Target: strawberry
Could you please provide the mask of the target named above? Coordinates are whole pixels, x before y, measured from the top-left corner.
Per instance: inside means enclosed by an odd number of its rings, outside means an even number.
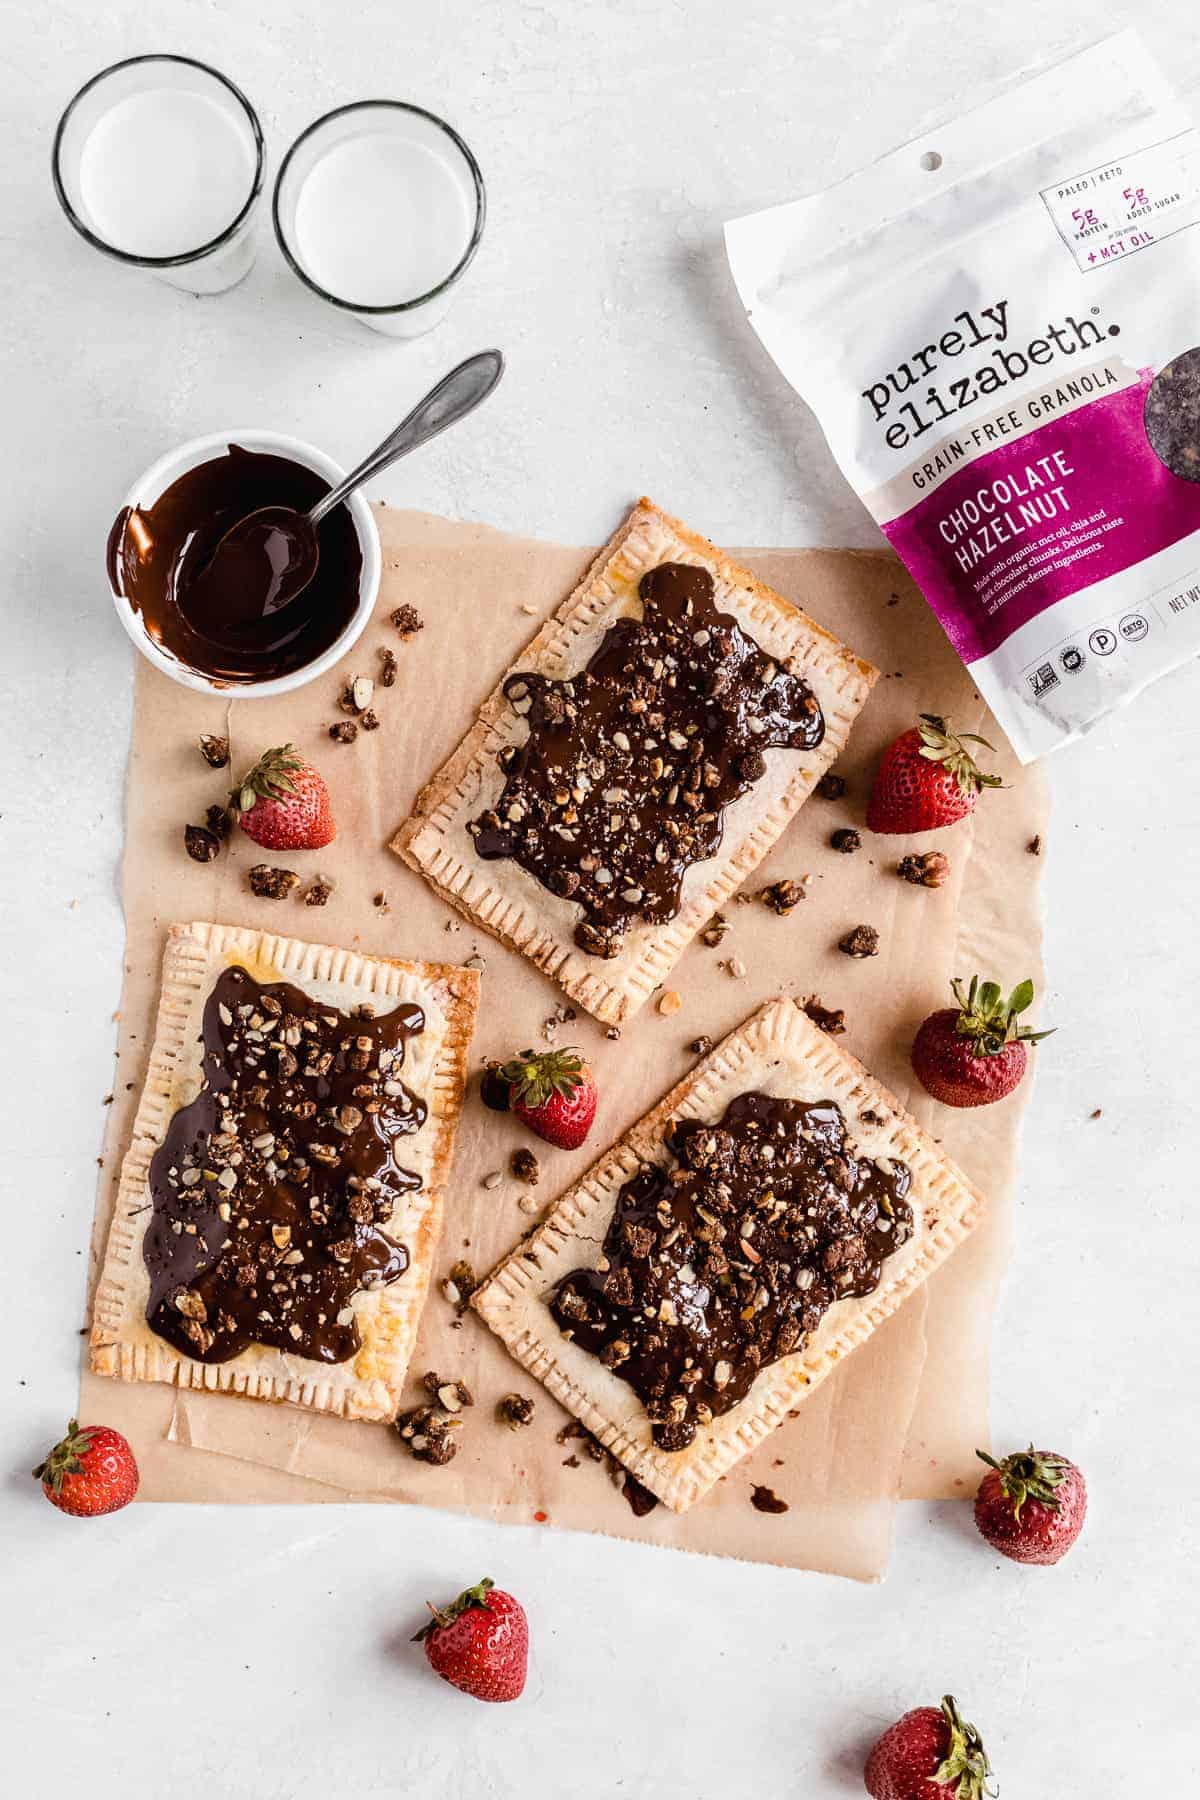
[[[954,734],[939,716],[922,714],[918,725],[905,732],[885,750],[874,780],[866,817],[868,829],[881,834],[905,834],[932,830],[953,824],[973,810],[983,788],[1003,786],[998,776],[981,772],[966,744],[971,743],[993,750],[989,742],[971,733]]]
[[[980,1450],[976,1454],[989,1466],[977,1493],[974,1510],[978,1530],[992,1547],[1016,1562],[1052,1566],[1073,1546],[1083,1527],[1087,1508],[1087,1488],[1082,1472],[1067,1459],[1055,1453],[1035,1450],[1032,1443],[1027,1451],[1013,1453],[999,1462]]]
[[[70,1420],[67,1434],[32,1473],[41,1482],[46,1498],[61,1511],[77,1517],[95,1517],[121,1510],[135,1497],[138,1487],[138,1469],[130,1446],[122,1434],[105,1426],[80,1427],[76,1420]]]
[[[519,1698],[525,1686],[528,1650],[528,1622],[523,1608],[513,1596],[497,1588],[486,1577],[442,1610],[429,1605],[433,1618],[411,1641],[424,1643],[427,1660],[436,1673],[458,1689],[484,1702],[507,1702]]]
[[[976,1728],[961,1719],[955,1699],[947,1695],[939,1708],[928,1706],[910,1711],[887,1730],[871,1750],[864,1771],[865,1787],[874,1800],[981,1800],[997,1791],[990,1785],[991,1766]]]
[[[336,836],[327,786],[318,771],[301,756],[294,746],[290,744],[265,751],[230,795],[229,810],[253,842],[275,851],[323,848]]]
[[[575,1049],[554,1050],[539,1054],[527,1050],[500,1067],[499,1078],[509,1084],[509,1108],[537,1135],[555,1147],[574,1150],[584,1142],[594,1120],[598,1096],[593,1074]]]
[[[958,1108],[985,1105],[1006,1097],[1020,1082],[1027,1066],[1027,1045],[1051,1036],[1051,1031],[1034,1031],[1018,1023],[1019,1015],[1028,1009],[1035,995],[1032,980],[1022,981],[1005,1001],[997,984],[973,977],[965,996],[957,979],[950,984],[958,1006],[935,1011],[922,1024],[911,1049],[912,1068],[924,1087],[938,1101]]]

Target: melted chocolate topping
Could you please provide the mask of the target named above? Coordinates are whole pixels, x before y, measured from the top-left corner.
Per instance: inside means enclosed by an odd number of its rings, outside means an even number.
[[[677,915],[683,878],[691,864],[712,856],[722,842],[724,809],[747,792],[765,771],[764,751],[772,747],[813,750],[825,736],[820,704],[804,681],[782,669],[714,601],[713,579],[705,569],[668,562],[645,574],[638,587],[644,613],[612,624],[584,671],[569,681],[519,671],[505,682],[505,694],[530,722],[528,740],[501,753],[506,782],[496,806],[468,826],[482,859],[513,858],[546,888],[582,907],[574,941],[592,955],[613,956],[632,921],[661,922]]]
[[[396,1281],[409,1265],[408,1251],[382,1230],[400,1197],[420,1187],[420,1178],[394,1161],[395,1141],[421,1128],[427,1106],[398,1079],[407,1042],[425,1029],[422,1008],[405,1002],[381,1018],[349,1016],[284,982],[263,986],[236,964],[221,973],[206,1003],[203,1020],[204,1086],[196,1099],[176,1112],[150,1166],[152,1213],[142,1247],[151,1287],[146,1316],[153,1330],[187,1357],[210,1363],[227,1361],[253,1342],[328,1363],[346,1361],[362,1344],[349,1302],[359,1290]]]
[[[885,1168],[852,1153],[842,1113],[832,1100],[809,1104],[750,1092],[732,1101],[719,1125],[678,1120],[666,1141],[677,1166],[646,1165],[622,1187],[603,1244],[602,1268],[572,1270],[559,1285],[550,1306],[559,1327],[632,1386],[652,1419],[654,1440],[662,1450],[684,1449],[697,1429],[744,1398],[761,1368],[800,1349],[834,1301],[872,1293],[880,1279],[883,1260],[911,1236],[910,1170],[895,1160]]]
[[[335,508],[316,529],[320,560],[311,581],[292,602],[277,612],[264,613],[269,591],[232,596],[199,579],[227,530],[261,508],[275,505],[306,512],[330,486],[319,474],[289,458],[245,450],[231,443],[226,452],[182,474],[150,507],[124,508],[113,524],[107,546],[107,568],[112,589],[123,597],[161,647],[188,667],[229,685],[264,681],[307,666],[337,640],[357,610],[362,553],[353,519],[345,505]],[[264,583],[258,561],[224,558],[223,578]],[[245,623],[231,631],[230,616]]]

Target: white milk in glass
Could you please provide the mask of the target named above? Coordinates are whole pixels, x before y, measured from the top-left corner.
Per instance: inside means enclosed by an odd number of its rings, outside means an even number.
[[[204,94],[163,87],[132,93],[112,105],[94,124],[80,152],[78,184],[87,220],[96,235],[126,254],[155,258],[185,255],[212,241],[229,227],[249,197],[255,174],[255,158],[247,135],[220,104]]]

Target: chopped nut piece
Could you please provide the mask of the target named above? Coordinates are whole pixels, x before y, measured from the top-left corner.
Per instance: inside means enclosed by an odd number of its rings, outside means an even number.
[[[481,1177],[481,1185],[484,1189],[492,1191],[499,1187],[503,1179],[502,1170],[493,1170]]]
[[[879,946],[879,932],[869,925],[860,925],[847,932],[838,942],[838,948],[845,954],[853,958],[866,958],[878,954]]]
[[[183,1287],[173,1296],[173,1303],[177,1311],[186,1318],[203,1322],[207,1319],[207,1308],[201,1295],[190,1288]]]
[[[198,741],[199,750],[206,763],[213,769],[222,769],[229,765],[230,757],[230,743],[227,737],[208,734],[202,734]]]
[[[323,876],[317,876],[309,887],[304,896],[304,904],[311,907],[320,907],[326,904],[334,891],[335,885],[331,879]]]
[[[759,890],[758,898],[767,907],[780,916],[787,916],[806,896],[806,890],[801,883],[791,879],[781,879]]]
[[[719,947],[730,928],[729,922],[723,914],[717,913],[712,918],[700,934],[704,945],[711,948]]]
[[[820,798],[833,801],[842,798],[846,791],[846,783],[844,779],[834,773],[826,773],[820,778],[815,787],[814,792]]]
[[[743,979],[747,973],[747,966],[739,957],[731,957],[723,965],[728,975],[733,979]]]
[[[843,1010],[833,1010],[825,1008],[817,996],[810,996],[804,1003],[804,1011],[810,1020],[821,1030],[831,1036],[844,1035],[845,1027],[845,1015]]]
[[[251,890],[258,897],[273,899],[284,899],[300,884],[300,876],[293,871],[258,863],[248,871],[248,883]]]
[[[470,1263],[460,1259],[454,1263],[442,1290],[461,1315],[466,1308],[472,1295],[479,1284]],[[447,1292],[447,1288],[453,1289],[455,1299]]]
[[[658,1002],[658,1011],[665,1016],[672,1016],[680,1010],[683,1004],[682,997],[677,990],[667,989],[661,995]]]
[[[497,1418],[511,1429],[519,1429],[529,1425],[534,1417],[535,1407],[534,1402],[531,1398],[514,1392],[506,1395],[499,1402],[496,1409]]]
[[[852,854],[861,848],[861,836],[857,830],[850,828],[840,828],[832,833],[830,840],[831,847],[843,854]]]
[[[331,725],[328,729],[328,734],[332,741],[342,743],[351,743],[356,740],[358,733],[358,724],[352,719],[346,719]]]
[[[423,621],[413,606],[406,604],[393,610],[390,616],[391,622],[401,636],[406,641],[423,629]]]
[[[201,864],[212,862],[219,854],[221,846],[219,838],[210,830],[205,827],[188,824],[185,828],[185,847],[188,857]]]
[[[905,855],[897,865],[897,875],[910,884],[936,888],[944,884],[950,873],[950,865],[946,856],[939,850]]]
[[[522,1147],[513,1151],[510,1160],[510,1171],[513,1177],[531,1186],[536,1186],[539,1180],[540,1168],[536,1155],[528,1147]]]

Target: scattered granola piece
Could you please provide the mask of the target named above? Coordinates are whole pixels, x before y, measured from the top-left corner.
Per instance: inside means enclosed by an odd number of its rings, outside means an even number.
[[[373,731],[380,728],[381,721],[373,709],[368,708],[361,714],[359,722],[363,731]]]
[[[531,1398],[514,1392],[503,1397],[498,1404],[496,1410],[497,1418],[511,1429],[519,1429],[529,1425],[534,1417],[535,1405]]]
[[[758,899],[770,910],[781,916],[787,916],[807,895],[803,884],[791,879],[781,879],[758,891]]]
[[[713,1039],[706,1035],[701,1035],[691,1042],[689,1046],[691,1053],[697,1056],[707,1055],[713,1047]]]
[[[439,1466],[449,1463],[457,1453],[458,1444],[452,1433],[461,1427],[461,1421],[455,1418],[448,1418],[434,1406],[424,1405],[396,1415],[394,1426],[399,1436],[407,1445],[416,1459]]]
[[[667,989],[660,996],[657,1009],[663,1016],[672,1016],[680,1010],[683,1004],[682,996],[677,990]]]
[[[198,740],[199,750],[206,763],[213,769],[221,769],[229,765],[230,757],[230,743],[228,737],[204,734]]]
[[[413,605],[405,604],[393,610],[390,616],[391,622],[403,640],[407,641],[423,629],[423,621]]]
[[[718,913],[713,916],[700,934],[703,944],[711,948],[719,947],[730,928],[729,922],[722,913]]]
[[[1102,1108],[1095,1108],[1089,1115],[1090,1119],[1094,1120],[1099,1119],[1102,1115]]]
[[[373,905],[382,911],[386,912],[390,910],[387,898],[386,892],[379,890],[373,897]]]
[[[310,885],[304,895],[304,904],[311,907],[320,907],[326,905],[334,890],[335,884],[332,880],[324,876],[318,875]]]
[[[621,1032],[619,1027],[614,1025],[608,1027],[605,1033],[606,1038],[611,1041],[619,1041],[621,1037]]]
[[[460,1258],[451,1268],[448,1279],[449,1283],[454,1289],[458,1297],[453,1303],[460,1313],[466,1309],[471,1297],[479,1283],[470,1264]]]
[[[818,996],[809,996],[804,1003],[804,1010],[809,1019],[821,1030],[831,1036],[843,1035],[845,1028],[845,1011],[824,1008]]]
[[[846,791],[846,783],[844,779],[832,773],[825,773],[815,785],[814,793],[823,799],[834,801],[841,799]]]
[[[532,1187],[537,1185],[540,1173],[540,1167],[536,1155],[528,1147],[522,1147],[513,1151],[510,1160],[510,1171],[513,1177]]]
[[[745,978],[747,971],[747,967],[741,959],[735,956],[728,959],[722,965],[730,978],[737,980]]]
[[[897,865],[897,875],[910,884],[936,888],[944,884],[950,873],[950,865],[946,856],[940,851],[906,854]]]
[[[775,1514],[786,1513],[789,1509],[788,1503],[779,1498],[770,1487],[755,1484],[751,1493],[751,1502],[755,1509],[762,1513]]]
[[[185,828],[185,848],[188,856],[193,860],[202,864],[211,862],[219,855],[221,846],[219,838],[210,830],[205,827],[188,824]]]
[[[293,871],[260,863],[249,870],[248,881],[251,891],[260,898],[282,899],[291,894],[300,882],[300,876]]]
[[[852,854],[861,848],[861,837],[858,831],[852,828],[840,828],[832,833],[830,840],[831,847],[844,854]]]
[[[433,1370],[428,1370],[423,1378],[423,1384],[428,1392],[432,1395],[447,1412],[454,1412],[474,1404],[473,1396],[465,1384],[458,1379],[447,1380]]]
[[[1040,855],[1042,844],[1041,834],[1037,834],[1027,843],[1026,848],[1028,854],[1035,856]]]
[[[875,928],[868,925],[860,925],[847,932],[838,942],[838,948],[846,955],[855,958],[866,958],[878,954],[879,944],[879,933]]]
[[[229,813],[224,807],[215,804],[209,806],[206,811],[206,826],[209,831],[219,838],[224,839],[229,836],[232,828],[232,820]]]
[[[328,735],[333,741],[341,743],[353,743],[358,736],[358,725],[353,719],[346,719],[331,725],[328,729]]]
[[[395,685],[398,669],[397,659],[390,647],[382,646],[379,650],[380,667],[378,678],[379,685],[384,688],[389,688]]]

